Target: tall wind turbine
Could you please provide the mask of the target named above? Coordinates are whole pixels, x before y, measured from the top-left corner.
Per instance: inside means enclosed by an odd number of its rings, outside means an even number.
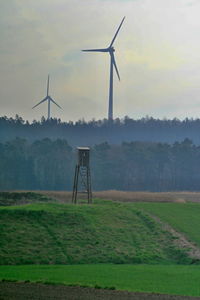
[[[61,109],[61,107],[53,100],[49,94],[49,77],[50,77],[48,74],[47,85],[47,96],[42,100],[34,106],[33,105],[32,109],[36,107],[42,103],[46,101],[48,101],[48,121],[50,118],[50,103],[52,102],[56,105]]]
[[[110,44],[107,48],[99,49],[91,49],[83,50],[81,51],[88,52],[108,52],[110,55],[110,75],[109,94],[109,103],[108,114],[108,118],[109,120],[113,120],[113,65],[115,69],[115,70],[119,80],[120,80],[120,78],[114,55],[115,50],[113,46],[115,40],[124,21],[125,17],[124,17],[121,22]]]

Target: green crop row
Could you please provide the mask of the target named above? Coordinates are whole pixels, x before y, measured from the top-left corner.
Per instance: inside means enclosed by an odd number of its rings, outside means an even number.
[[[29,280],[33,282],[58,283],[69,285],[74,285],[107,288],[114,288],[120,290],[167,294],[196,296],[200,296],[200,270],[199,266],[167,265],[123,265],[101,264],[94,265],[73,265],[69,266],[63,265],[53,265],[49,266],[45,265],[15,266],[0,266],[0,280],[8,280],[25,281]]]

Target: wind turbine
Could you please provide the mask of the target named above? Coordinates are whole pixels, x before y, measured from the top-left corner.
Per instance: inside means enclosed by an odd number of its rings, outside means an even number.
[[[113,120],[113,65],[114,67],[119,80],[120,82],[120,77],[116,63],[114,55],[115,50],[113,46],[115,40],[124,21],[125,17],[124,17],[121,22],[110,44],[107,48],[99,49],[91,49],[83,50],[81,51],[88,52],[108,52],[110,55],[110,75],[109,94],[109,103],[108,114],[108,118],[109,120]]]
[[[49,77],[50,77],[48,74],[47,85],[47,96],[42,100],[34,106],[33,105],[32,109],[36,107],[42,103],[46,101],[48,101],[48,121],[50,118],[50,103],[52,102],[56,105],[61,109],[62,109],[51,97],[49,94]]]

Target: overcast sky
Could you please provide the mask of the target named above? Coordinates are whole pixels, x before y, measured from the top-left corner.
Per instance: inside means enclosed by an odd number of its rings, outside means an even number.
[[[83,53],[81,49],[107,47],[123,17],[127,16],[114,45],[116,59],[121,78],[120,83],[114,73],[114,117],[123,117],[127,115],[132,118],[139,118],[147,115],[162,118],[171,118],[200,117],[200,0],[7,0],[0,0],[0,95],[1,115],[13,116],[17,114],[31,121],[47,115],[47,104],[43,103],[35,109],[30,108],[45,97],[47,77],[50,73],[50,95],[63,109],[52,105],[52,117],[60,118],[64,121],[82,119],[89,120],[93,118],[100,119],[107,117],[108,103],[109,63],[109,53]]]

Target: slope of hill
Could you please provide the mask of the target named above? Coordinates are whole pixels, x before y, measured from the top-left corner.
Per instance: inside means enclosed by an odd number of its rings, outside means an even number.
[[[0,239],[2,243],[0,250],[0,264],[72,264],[95,263],[191,263],[192,259],[188,255],[186,249],[174,242],[175,238],[171,232],[165,229],[149,215],[141,209],[136,207],[131,203],[120,203],[116,202],[100,200],[96,199],[93,205],[84,205],[60,204],[55,202],[43,203],[35,203],[23,205],[9,206],[4,206],[0,207],[1,222]]]

